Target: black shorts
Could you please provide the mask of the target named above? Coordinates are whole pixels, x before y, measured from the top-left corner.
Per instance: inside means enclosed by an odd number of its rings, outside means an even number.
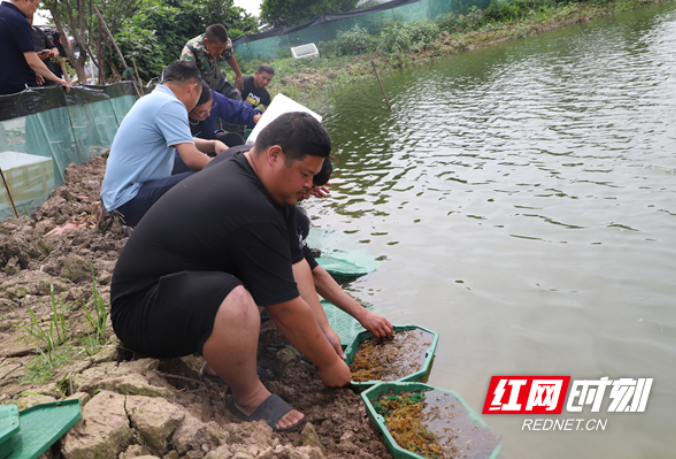
[[[183,271],[175,274],[163,276],[158,283],[137,294],[118,299],[111,307],[111,318],[115,332],[125,347],[139,353],[156,358],[174,358],[201,352],[205,342],[212,333],[215,316],[220,306],[229,293],[236,287],[243,284],[240,280],[227,273],[215,271]]]

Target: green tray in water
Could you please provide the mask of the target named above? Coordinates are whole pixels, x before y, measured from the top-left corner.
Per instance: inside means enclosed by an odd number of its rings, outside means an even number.
[[[321,304],[327,316],[330,327],[339,335],[342,347],[345,348],[353,341],[356,335],[365,330],[363,326],[353,317],[326,300],[322,299]],[[379,309],[363,306],[367,309],[374,312],[380,313]]]
[[[338,280],[362,276],[374,271],[381,265],[369,251],[357,248],[360,243],[348,235],[335,231],[318,228],[311,228],[306,241],[309,247],[321,250],[321,255],[315,258],[318,264]]]
[[[438,333],[417,325],[393,325],[394,332],[399,331],[415,329],[419,329],[432,335],[432,342],[427,351],[425,361],[420,370],[397,380],[394,382],[419,381],[429,372],[436,348],[438,340]],[[356,353],[361,343],[365,340],[375,335],[365,330],[356,335],[352,341],[347,347],[345,351],[347,365],[352,364]],[[349,384],[357,391],[362,391],[382,382],[377,380],[362,382],[357,382],[353,381]]]
[[[14,452],[8,459],[36,459],[69,430],[81,417],[80,399],[72,399],[37,405],[23,410],[19,413],[20,421],[20,430],[14,437]]]
[[[361,393],[361,397],[364,402],[369,419],[379,432],[383,435],[386,446],[395,459],[428,459],[398,445],[386,425],[385,418],[376,412],[375,403],[382,395],[415,392],[425,392],[427,398],[434,397],[433,402],[439,407],[438,412],[441,416],[436,415],[432,422],[442,423],[452,430],[444,431],[444,435],[450,435],[452,431],[457,434],[457,439],[452,442],[462,449],[469,445],[467,451],[463,451],[457,456],[469,459],[495,459],[502,448],[501,439],[494,434],[476,411],[472,409],[460,395],[455,392],[437,388],[426,384],[415,382],[391,383],[379,383]],[[450,414],[446,420],[442,417],[444,413]]]

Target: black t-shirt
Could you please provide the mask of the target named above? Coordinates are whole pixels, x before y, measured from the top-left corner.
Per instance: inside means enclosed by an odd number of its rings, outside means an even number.
[[[55,46],[42,29],[32,26],[31,29],[33,41],[37,52],[40,53],[42,50],[54,48]]]
[[[254,82],[254,76],[243,77],[243,82],[242,101],[251,103],[252,107],[255,108],[260,105],[267,107],[270,104],[271,100],[269,93],[265,88],[256,88]]]
[[[36,51],[33,42],[31,28],[24,13],[12,2],[4,1],[0,5],[0,94],[10,94],[19,92],[25,89],[25,85],[36,86],[36,75],[26,61],[24,53]]]
[[[121,254],[114,271],[111,289],[111,299],[113,304],[152,286],[163,276],[183,271],[219,271],[228,273],[240,279],[259,306],[268,306],[298,298],[299,293],[293,277],[292,265],[304,259],[298,244],[294,207],[273,202],[243,154],[239,153],[229,160],[208,168],[180,182],[155,203],[135,229]]]

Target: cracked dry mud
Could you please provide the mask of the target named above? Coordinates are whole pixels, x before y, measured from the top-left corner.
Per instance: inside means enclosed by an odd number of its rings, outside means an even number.
[[[277,459],[362,458],[391,458],[380,436],[371,426],[359,396],[348,388],[333,389],[322,386],[316,368],[281,346],[287,342],[270,321],[263,323],[259,348],[259,361],[276,363],[274,378],[264,384],[306,415],[307,423],[301,431],[278,434],[262,423],[241,423],[225,409],[225,387],[202,380],[198,374],[203,360],[197,355],[174,359],[159,360],[133,354],[121,348],[108,319],[106,345],[85,352],[82,340],[88,332],[84,306],[93,307],[93,281],[107,305],[112,273],[119,253],[127,240],[120,222],[114,222],[105,233],[97,232],[91,216],[99,202],[100,186],[105,169],[105,155],[94,159],[79,167],[72,164],[65,171],[66,182],[53,191],[49,200],[34,215],[0,222],[0,403],[15,404],[21,409],[41,403],[75,397],[81,399],[83,418],[45,454],[51,458],[80,459],[149,457],[168,458],[248,459],[253,458]],[[58,305],[63,302],[65,314],[69,319],[69,344],[58,349],[59,355],[69,352],[68,358],[55,359],[52,376],[40,382],[30,382],[40,361],[46,346],[19,326],[32,327],[28,307],[47,329],[53,316],[51,287]]]

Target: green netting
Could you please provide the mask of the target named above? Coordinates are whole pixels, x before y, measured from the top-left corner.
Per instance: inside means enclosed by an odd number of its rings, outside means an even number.
[[[74,86],[68,95],[57,87],[26,91],[11,96],[0,96],[0,166],[5,180],[0,185],[0,220],[14,217],[15,213],[7,192],[7,186],[19,215],[29,214],[35,211],[48,197],[53,188],[64,182],[63,170],[71,163],[79,165],[109,149],[121,121],[137,99],[130,84],[123,83],[109,86]]]
[[[377,7],[364,9],[362,14],[359,9],[354,12],[320,18],[307,25],[276,31],[269,32],[241,38],[235,41],[234,48],[237,55],[243,60],[262,59],[275,59],[281,57],[277,50],[284,50],[297,46],[310,43],[318,43],[336,39],[338,32],[351,30],[355,25],[368,30],[370,34],[377,34],[389,21],[394,20],[402,22],[413,22],[424,19],[433,20],[448,13],[457,14],[460,10],[463,14],[475,7],[482,10],[489,6],[491,0],[420,0],[404,2],[393,2],[397,6],[387,8],[387,4]]]

